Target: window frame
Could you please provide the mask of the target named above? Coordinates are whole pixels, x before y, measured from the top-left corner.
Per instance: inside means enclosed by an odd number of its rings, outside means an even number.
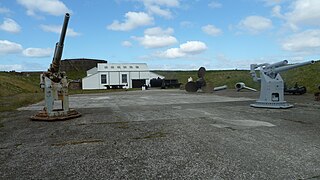
[[[107,74],[101,74],[100,77],[100,83],[103,84],[107,84]],[[102,77],[105,76],[105,78]],[[103,82],[103,80],[104,80],[104,81]]]
[[[121,82],[124,83],[128,83],[128,74],[121,74]],[[124,79],[124,77],[125,77],[125,78]],[[124,80],[125,80],[125,81],[124,82]]]

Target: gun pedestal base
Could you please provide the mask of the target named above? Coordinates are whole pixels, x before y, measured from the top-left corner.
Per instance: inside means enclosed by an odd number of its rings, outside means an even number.
[[[249,105],[252,107],[261,108],[265,108],[280,109],[285,109],[293,107],[293,105],[289,104],[285,101],[281,102],[270,102],[256,101],[256,103],[252,104]]]
[[[69,111],[63,111],[62,109],[60,110],[54,110],[52,113],[48,114],[48,112],[44,110],[38,112],[38,113],[31,117],[32,120],[41,121],[59,121],[71,119],[76,118],[81,116],[81,113],[80,113],[73,109],[69,109]]]

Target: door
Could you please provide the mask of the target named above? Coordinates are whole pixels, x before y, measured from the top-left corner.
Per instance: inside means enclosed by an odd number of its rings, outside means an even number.
[[[142,86],[146,84],[146,80],[144,79],[132,79],[132,88],[141,88]]]

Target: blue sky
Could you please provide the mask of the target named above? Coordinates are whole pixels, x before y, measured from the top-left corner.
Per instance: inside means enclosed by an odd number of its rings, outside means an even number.
[[[255,63],[275,62],[287,59],[291,64],[308,60],[319,59],[320,47],[320,0],[314,0],[158,0],[27,0],[0,0],[0,70],[32,71],[37,70],[45,71],[51,62],[55,44],[59,39],[61,26],[66,12],[71,14],[62,59],[79,58],[91,58],[107,60],[111,63],[147,63],[150,69],[177,70],[190,69],[195,70],[202,66],[208,69],[249,69],[250,64]]]

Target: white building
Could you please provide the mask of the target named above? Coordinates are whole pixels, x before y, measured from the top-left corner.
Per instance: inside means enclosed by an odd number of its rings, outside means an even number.
[[[159,78],[163,79],[165,77],[160,75],[150,72],[146,63],[98,63],[97,66],[87,71],[87,76],[82,79],[82,89],[98,89],[117,88],[127,86],[130,88],[141,88],[143,84],[150,85],[150,80],[154,78]]]

